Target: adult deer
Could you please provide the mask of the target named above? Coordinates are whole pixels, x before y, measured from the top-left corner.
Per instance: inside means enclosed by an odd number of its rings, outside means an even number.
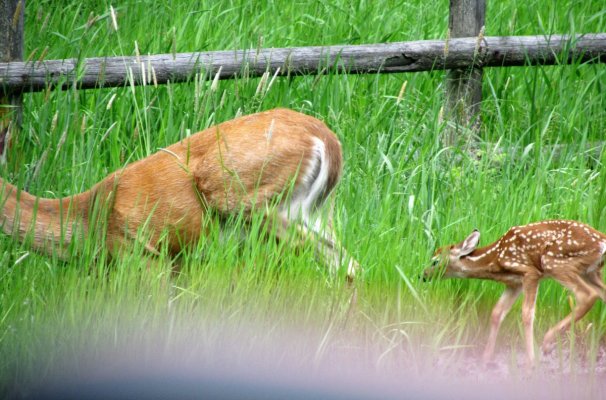
[[[228,121],[204,130],[111,174],[86,192],[61,199],[42,199],[18,190],[7,182],[0,180],[3,195],[0,199],[0,222],[5,233],[14,234],[22,240],[31,232],[35,249],[48,253],[53,252],[65,257],[68,253],[68,247],[78,231],[85,234],[94,224],[93,204],[104,204],[103,219],[108,250],[114,254],[138,240],[137,232],[144,226],[150,237],[143,244],[151,255],[156,254],[163,240],[172,254],[177,254],[184,245],[197,241],[208,229],[204,221],[210,216],[222,217],[242,212],[249,214],[256,211],[267,213],[268,231],[275,231],[278,238],[285,239],[288,226],[294,224],[297,232],[297,245],[311,238],[317,245],[317,253],[329,267],[334,269],[346,263],[348,278],[353,279],[359,264],[344,252],[332,233],[330,221],[322,221],[320,209],[340,178],[342,167],[341,145],[334,133],[318,119],[288,109],[276,109]],[[82,229],[73,229],[76,224]]]
[[[547,332],[543,340],[542,349],[547,353],[552,347],[558,334],[569,328],[573,320],[578,321],[589,311],[597,299],[606,300],[606,287],[602,280],[602,271],[606,250],[606,236],[589,226],[575,221],[556,220],[539,222],[512,228],[497,241],[483,248],[477,248],[480,237],[479,231],[475,230],[461,243],[439,249],[434,256],[432,267],[425,270],[424,277],[429,277],[443,270],[443,277],[477,278],[494,280],[506,284],[506,289],[492,311],[489,337],[483,355],[484,362],[492,360],[498,332],[504,318],[519,295],[523,292],[522,320],[524,325],[526,354],[530,363],[534,363],[535,358],[533,338],[533,326],[538,285],[541,279],[549,277],[554,279],[574,293],[576,304],[571,313]]]

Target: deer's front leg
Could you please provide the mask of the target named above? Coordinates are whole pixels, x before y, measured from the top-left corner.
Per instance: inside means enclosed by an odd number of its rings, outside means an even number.
[[[538,277],[532,276],[527,276],[523,282],[524,300],[522,308],[522,321],[524,326],[525,338],[525,344],[528,361],[531,366],[534,365],[535,359],[533,330],[535,311],[535,306],[539,280]]]
[[[515,286],[507,286],[504,292],[494,307],[491,314],[490,332],[486,346],[482,358],[484,363],[488,363],[492,360],[496,343],[497,335],[503,320],[519,296],[522,290],[522,285],[517,285]]]

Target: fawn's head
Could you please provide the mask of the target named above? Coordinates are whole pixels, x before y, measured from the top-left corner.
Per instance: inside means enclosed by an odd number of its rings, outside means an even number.
[[[442,277],[446,278],[453,277],[466,277],[466,268],[460,260],[474,251],[478,245],[480,237],[480,233],[476,228],[465,240],[459,243],[439,248],[434,254],[431,266],[427,267],[423,274],[423,280],[427,280],[436,277]]]

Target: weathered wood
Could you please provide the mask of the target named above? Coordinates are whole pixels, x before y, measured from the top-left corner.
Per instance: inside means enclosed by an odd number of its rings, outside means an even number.
[[[38,91],[50,86],[65,88],[75,84],[80,88],[112,87],[125,85],[132,81],[136,84],[149,84],[186,81],[191,79],[194,74],[202,72],[219,79],[229,79],[238,76],[260,76],[267,71],[281,75],[323,74],[336,69],[353,73],[381,73],[411,72],[463,68],[473,65],[481,67],[504,66],[519,66],[529,64],[541,64],[550,65],[570,62],[574,60],[585,62],[606,62],[606,33],[572,36],[565,35],[506,37],[486,37],[478,43],[477,38],[462,38],[445,40],[432,40],[369,45],[261,49],[151,55],[138,57],[113,57],[84,59],[80,64],[74,59],[0,63],[0,85],[10,90]]]
[[[450,127],[445,131],[444,141],[446,145],[452,145],[460,139],[465,140],[466,138],[459,137],[462,131],[461,127],[469,127],[473,131],[478,131],[480,126],[480,106],[482,98],[482,68],[473,65],[465,68],[458,68],[449,70],[446,77],[445,93],[444,116],[450,123]],[[450,0],[449,29],[449,37],[453,38],[466,37],[477,37],[481,43],[484,30],[485,18],[485,0]]]
[[[25,7],[25,0],[0,0],[0,62],[4,63],[14,61],[19,61],[23,59],[23,18]],[[7,140],[21,124],[21,108],[22,98],[19,92],[15,93],[10,91],[10,88],[0,85],[0,157],[4,156],[4,149],[7,144]]]

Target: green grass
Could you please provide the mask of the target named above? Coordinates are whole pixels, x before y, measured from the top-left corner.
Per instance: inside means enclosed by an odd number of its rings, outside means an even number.
[[[360,339],[363,351],[378,370],[388,370],[409,360],[423,370],[422,352],[432,357],[455,356],[469,347],[480,348],[485,340],[488,315],[502,288],[493,282],[469,281],[418,282],[417,278],[438,245],[462,240],[475,226],[482,231],[482,244],[495,240],[511,226],[548,218],[580,219],[606,232],[606,179],[603,150],[585,151],[588,144],[602,141],[606,127],[606,70],[603,65],[574,65],[566,66],[486,69],[484,77],[482,158],[471,158],[457,148],[445,152],[440,143],[443,73],[352,76],[336,74],[318,77],[278,78],[270,88],[257,93],[259,79],[221,81],[215,91],[203,76],[184,84],[27,94],[24,98],[23,131],[14,139],[1,174],[11,182],[39,196],[56,197],[84,191],[112,171],[210,125],[242,114],[284,106],[322,118],[342,139],[346,170],[334,200],[337,234],[364,267],[356,313],[345,323],[349,290],[314,262],[311,250],[296,255],[253,234],[242,243],[237,237],[238,223],[223,237],[216,232],[183,255],[184,271],[167,286],[167,270],[146,270],[138,252],[106,263],[93,238],[85,244],[84,255],[66,263],[37,254],[3,234],[0,239],[0,378],[22,385],[49,374],[59,358],[77,354],[78,349],[117,348],[136,341],[147,351],[167,351],[184,338],[178,333],[195,320],[196,349],[210,353],[226,329],[244,334],[243,351],[294,327],[306,327],[319,335],[295,350],[305,361],[326,358],[326,343],[336,343],[351,334]],[[141,54],[272,46],[277,47],[445,38],[448,2],[348,1],[239,1],[205,2],[127,1],[116,4],[118,31],[112,27],[109,2],[27,1],[25,54],[28,59],[132,55],[136,44]],[[606,14],[600,1],[542,3],[535,1],[488,2],[486,35],[509,35],[606,32]],[[546,282],[540,288],[535,331],[538,342],[548,327],[569,312],[568,294],[555,284]],[[594,361],[606,329],[606,307],[599,303],[576,327],[577,337],[561,345],[584,349]],[[499,342],[500,349],[522,349],[519,303],[505,322]],[[158,332],[164,347],[158,350],[145,332]],[[271,328],[246,337],[247,325]],[[496,142],[514,152],[494,153]],[[396,99],[404,82],[407,87],[400,102]],[[557,154],[552,144],[565,144]]]

